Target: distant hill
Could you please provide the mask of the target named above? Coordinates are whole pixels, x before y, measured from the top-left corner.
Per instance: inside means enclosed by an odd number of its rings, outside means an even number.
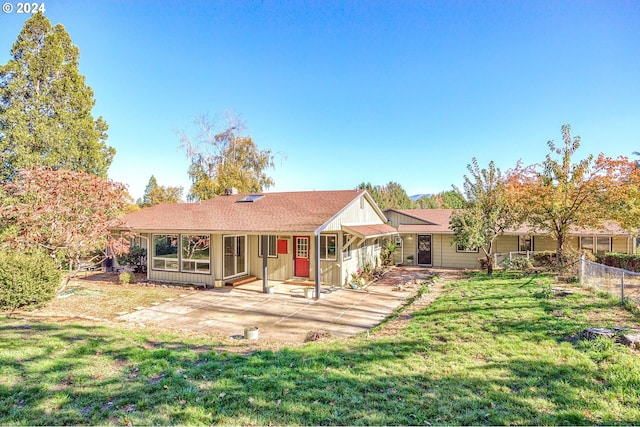
[[[421,198],[422,197],[430,197],[434,195],[432,194],[414,194],[416,195],[409,196],[409,197],[411,201],[415,201]]]

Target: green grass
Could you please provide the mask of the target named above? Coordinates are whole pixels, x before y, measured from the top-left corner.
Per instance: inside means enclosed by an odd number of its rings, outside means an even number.
[[[574,337],[587,326],[613,326],[589,323],[590,313],[598,312],[613,324],[618,302],[582,291],[562,299],[548,294],[551,279],[540,275],[522,278],[500,273],[491,279],[479,274],[464,282],[450,283],[437,301],[414,315],[407,328],[391,337],[361,338],[330,343],[311,343],[302,347],[240,355],[212,350],[218,343],[200,339],[187,339],[146,330],[133,332],[112,327],[92,327],[3,319],[0,323],[0,425],[125,424],[328,425],[378,425],[479,424],[552,425],[640,424],[640,361],[625,347],[605,340],[581,341]]]

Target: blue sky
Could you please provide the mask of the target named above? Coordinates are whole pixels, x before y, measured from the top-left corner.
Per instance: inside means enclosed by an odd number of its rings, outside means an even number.
[[[396,180],[410,193],[433,193],[460,186],[472,157],[477,157],[482,167],[492,160],[503,170],[513,167],[520,158],[526,163],[541,162],[548,151],[547,140],[561,141],[560,127],[567,122],[582,139],[579,157],[602,152],[609,156],[628,155],[640,150],[640,1],[247,1],[79,1],[45,0],[46,15],[53,24],[62,23],[81,52],[80,69],[95,92],[94,116],[102,115],[110,126],[108,143],[118,150],[109,173],[112,179],[128,184],[132,196],[140,197],[152,173],[162,185],[181,185],[188,192],[187,161],[178,147],[177,129],[194,133],[193,118],[203,114],[220,115],[229,109],[241,115],[257,145],[278,152],[276,169],[270,173],[277,183],[270,191],[349,189],[364,181],[379,185]],[[14,12],[0,14],[0,63],[8,62],[10,49],[27,17]]]

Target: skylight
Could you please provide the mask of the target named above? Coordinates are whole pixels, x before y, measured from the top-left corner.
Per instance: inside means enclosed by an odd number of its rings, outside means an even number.
[[[238,200],[237,202],[253,202],[260,199],[261,198],[265,196],[262,194],[250,194],[252,195],[248,195]]]

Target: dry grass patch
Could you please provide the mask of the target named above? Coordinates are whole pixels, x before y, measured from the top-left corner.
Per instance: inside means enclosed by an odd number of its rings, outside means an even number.
[[[178,287],[155,285],[138,280],[139,283],[131,284],[119,284],[117,273],[97,273],[92,275],[72,280],[61,294],[43,308],[33,311],[19,313],[20,317],[28,317],[49,318],[59,320],[76,320],[80,319],[110,321],[125,313],[130,313],[140,308],[163,303],[197,291]]]

